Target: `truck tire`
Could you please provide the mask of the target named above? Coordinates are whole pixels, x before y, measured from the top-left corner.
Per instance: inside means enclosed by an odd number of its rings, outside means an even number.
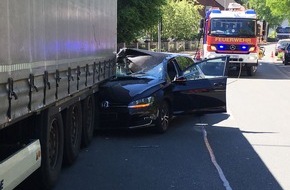
[[[246,69],[247,75],[250,76],[254,76],[257,68],[256,66],[247,66]]]
[[[72,165],[78,156],[80,149],[81,142],[82,124],[82,113],[81,106],[80,102],[77,102],[69,107],[66,111],[65,118],[64,140],[64,163],[67,165]]]
[[[93,138],[94,131],[95,111],[95,100],[93,95],[89,96],[82,102],[82,108],[83,112],[82,117],[83,124],[82,137],[82,146],[84,147],[88,147],[88,146],[91,142]]]
[[[41,156],[42,154],[41,166],[36,175],[42,179],[38,181],[40,183],[41,189],[51,189],[56,182],[61,171],[62,164],[63,158],[63,147],[64,143],[63,132],[64,134],[63,127],[63,122],[61,114],[59,113],[49,116],[47,110],[42,114],[41,121],[40,137],[41,147]]]
[[[289,65],[289,60],[285,58],[283,62],[284,65]]]

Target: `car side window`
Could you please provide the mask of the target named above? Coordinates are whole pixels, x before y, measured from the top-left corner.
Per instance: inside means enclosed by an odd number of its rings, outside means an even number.
[[[220,61],[213,61],[211,62],[204,62],[204,63],[200,65],[200,67],[204,74],[208,76],[223,76],[224,68],[224,62]]]
[[[288,45],[287,48],[288,51],[290,51],[290,45]]]
[[[183,77],[184,77],[188,80],[195,80],[205,78],[202,72],[197,65],[192,65],[192,66],[186,69],[183,73]]]
[[[191,58],[180,56],[179,56],[175,58],[177,59],[176,60],[178,64],[181,71],[183,71],[188,67],[193,64],[193,60],[189,59]]]
[[[195,64],[188,68],[183,72],[183,76],[188,80],[195,80],[200,79],[217,77],[226,76],[227,74],[227,65],[228,57],[218,57],[220,58],[215,58],[204,60],[200,62]]]

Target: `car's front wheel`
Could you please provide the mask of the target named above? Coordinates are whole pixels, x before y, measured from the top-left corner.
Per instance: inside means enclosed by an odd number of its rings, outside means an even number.
[[[158,117],[156,121],[156,128],[157,132],[162,133],[166,132],[169,126],[170,116],[169,110],[169,106],[167,102],[165,101],[163,101],[159,108],[159,112]]]

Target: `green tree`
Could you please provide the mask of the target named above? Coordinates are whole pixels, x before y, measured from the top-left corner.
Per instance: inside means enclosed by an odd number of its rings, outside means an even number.
[[[248,1],[246,0],[235,0],[236,2],[242,5],[246,3]]]
[[[168,2],[162,9],[163,14],[162,19],[162,37],[165,38],[172,38],[182,40],[191,39],[198,34],[199,30],[199,22],[201,18],[199,11],[202,7],[201,5],[197,5],[194,1],[179,1],[169,0]]]
[[[137,0],[118,0],[118,9],[117,18],[118,16],[117,25],[117,33],[118,43],[123,42],[130,42],[134,40],[141,32],[150,28],[157,24],[161,14],[161,6],[166,4],[166,0],[153,0],[147,1],[141,0],[143,1]]]
[[[290,4],[290,0],[266,0],[266,4],[269,8],[270,6],[271,13],[275,16],[290,20],[290,14],[289,10]]]
[[[268,0],[264,1],[258,0],[248,0],[248,4],[247,2],[248,8],[250,8],[255,9],[258,15],[258,18],[262,20],[266,20],[271,28],[275,28],[277,26],[285,19],[284,14],[275,14],[273,11],[273,4],[268,2],[269,1],[275,1],[273,0]],[[283,0],[277,0],[277,2],[282,2]],[[286,0],[284,0],[285,2]],[[286,1],[290,1],[288,0]]]

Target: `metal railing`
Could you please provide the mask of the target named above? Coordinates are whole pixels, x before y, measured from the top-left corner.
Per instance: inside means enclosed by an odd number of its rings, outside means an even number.
[[[179,41],[165,42],[161,42],[161,51],[166,52],[173,52],[192,51],[197,51],[198,41],[196,40],[192,41]],[[118,52],[121,48],[125,48],[125,47],[129,48],[146,49],[154,51],[157,51],[158,47],[158,43],[156,42],[145,42],[143,43],[139,42],[135,42],[133,43],[128,43],[130,44],[124,43],[119,43],[117,49],[118,47]]]

